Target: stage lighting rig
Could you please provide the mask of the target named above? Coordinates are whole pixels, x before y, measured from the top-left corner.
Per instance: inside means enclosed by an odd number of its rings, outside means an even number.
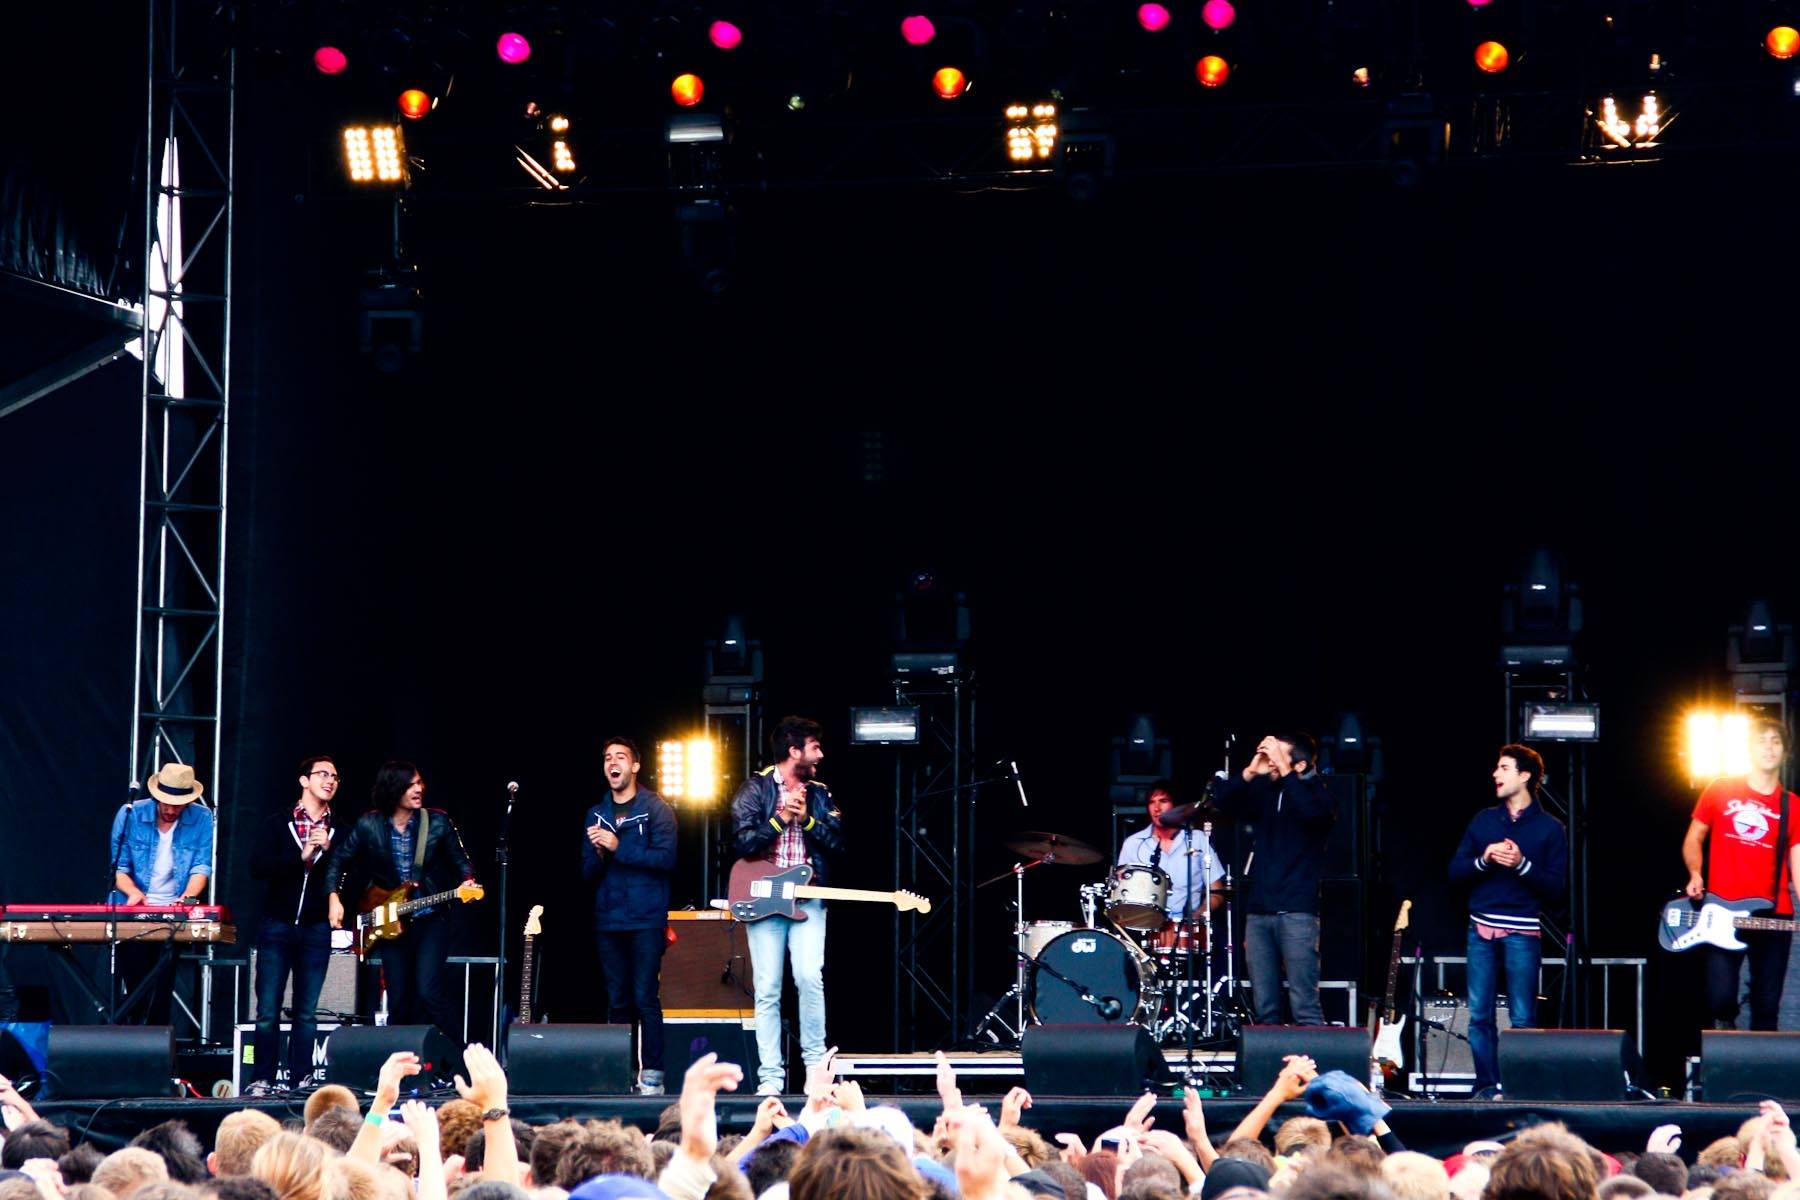
[[[577,165],[571,133],[572,123],[568,116],[560,113],[542,115],[534,103],[527,108],[527,118],[533,121],[529,141],[534,149],[527,149],[525,145],[515,145],[515,160],[533,181],[547,190],[563,190],[567,188],[566,178],[576,173]]]
[[[856,707],[851,709],[851,745],[883,744],[919,745],[921,720],[919,705],[912,706]]]
[[[1528,702],[1522,706],[1520,729],[1522,737],[1527,741],[1599,741],[1600,713],[1598,703],[1546,702]]]
[[[1793,625],[1776,621],[1768,604],[1760,600],[1750,603],[1744,622],[1728,628],[1727,667],[1732,677],[1734,697],[1739,706],[1753,709],[1785,722],[1790,680],[1797,662]]]
[[[346,174],[351,182],[360,185],[389,186],[406,186],[409,181],[403,133],[397,124],[354,124],[343,128],[342,137]]]
[[[701,802],[717,799],[720,790],[716,743],[705,737],[663,740],[659,743],[657,777],[659,793],[667,800]]]
[[[405,370],[422,351],[423,307],[417,268],[406,265],[392,265],[367,273],[360,297],[360,351],[371,359],[376,370],[384,374],[397,374]]]
[[[1016,165],[1024,166],[1049,160],[1056,150],[1058,134],[1056,104],[1047,101],[1028,105],[1022,103],[1009,105],[1005,110],[1007,151],[1009,159]]]

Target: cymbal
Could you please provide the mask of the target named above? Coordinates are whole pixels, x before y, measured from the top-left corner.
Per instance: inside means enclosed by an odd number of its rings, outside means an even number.
[[[1082,841],[1054,833],[1037,831],[1015,833],[1005,844],[1006,848],[1016,853],[1057,865],[1088,865],[1102,861],[1103,857],[1100,851]]]
[[[1165,827],[1178,827],[1210,821],[1217,828],[1231,823],[1232,818],[1221,810],[1214,808],[1205,808],[1198,802],[1169,807],[1161,816],[1160,823]]]

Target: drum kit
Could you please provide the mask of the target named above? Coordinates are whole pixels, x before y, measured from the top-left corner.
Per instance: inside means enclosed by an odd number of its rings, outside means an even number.
[[[1233,892],[1229,874],[1208,869],[1212,831],[1222,815],[1190,805],[1168,810],[1163,819],[1166,828],[1191,822],[1207,835],[1189,869],[1203,879],[1220,875],[1194,917],[1176,922],[1168,917],[1171,875],[1154,864],[1123,864],[1110,868],[1102,879],[1077,886],[1082,922],[1026,919],[1025,873],[1044,866],[1085,867],[1103,863],[1104,854],[1080,840],[1049,832],[1020,832],[1004,844],[1023,859],[980,887],[1012,879],[1015,886],[1015,980],[1012,988],[975,1026],[975,1040],[995,1045],[1018,1044],[1028,1024],[1128,1024],[1143,1027],[1160,1043],[1205,1047],[1234,1041],[1249,1017],[1236,977],[1231,911]],[[1188,852],[1179,838],[1170,853]]]

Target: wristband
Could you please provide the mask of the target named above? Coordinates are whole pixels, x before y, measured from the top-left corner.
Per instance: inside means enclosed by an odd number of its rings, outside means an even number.
[[[364,1123],[373,1126],[379,1126],[385,1123],[386,1118],[386,1114],[378,1114],[372,1109],[364,1118]]]
[[[482,1122],[490,1122],[508,1119],[510,1113],[510,1109],[502,1107],[486,1109],[481,1115]]]

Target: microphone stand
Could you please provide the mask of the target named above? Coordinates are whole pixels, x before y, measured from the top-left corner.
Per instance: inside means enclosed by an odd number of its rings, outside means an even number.
[[[116,881],[125,843],[129,836],[131,811],[140,794],[140,786],[135,779],[129,785],[127,799],[115,813],[115,819],[124,814],[117,837],[113,839],[110,869],[107,883],[109,979],[109,989],[106,1006],[101,1012],[108,1024],[115,1024],[119,1003],[117,916],[118,902],[113,898],[118,891]]]
[[[498,836],[495,857],[498,873],[497,883],[499,932],[494,979],[492,1050],[503,1067],[508,1058],[505,1042],[501,1036],[504,1016],[502,1004],[506,969],[508,873],[509,867],[509,828],[518,787],[517,783],[508,783],[507,788],[507,800]]]

